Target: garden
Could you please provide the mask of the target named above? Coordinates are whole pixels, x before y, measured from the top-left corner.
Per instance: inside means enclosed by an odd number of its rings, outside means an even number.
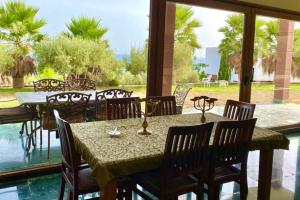
[[[119,59],[105,36],[110,30],[102,25],[102,20],[92,17],[82,16],[73,16],[65,26],[65,30],[54,36],[49,36],[41,31],[43,27],[47,25],[47,21],[39,17],[39,9],[20,1],[6,1],[0,7],[0,87],[0,108],[18,104],[14,99],[14,93],[18,91],[31,91],[33,81],[45,78],[52,78],[66,80],[74,78],[89,78],[97,81],[97,89],[120,87],[133,91],[139,96],[145,96],[145,88],[147,77],[147,66],[148,44],[147,39],[142,46],[133,46],[128,54]],[[201,83],[202,79],[206,77],[205,69],[211,67],[206,63],[200,62],[195,52],[201,48],[201,40],[194,30],[202,28],[202,22],[195,17],[194,11],[191,7],[178,4],[176,8],[176,16],[174,37],[173,88],[178,83],[189,83],[193,86],[189,96],[204,95],[213,96],[219,99],[219,104],[223,104],[227,98],[238,99],[239,89],[239,82],[231,83],[231,76],[232,72],[238,75],[241,67],[243,24],[244,16],[240,14],[234,14],[228,15],[223,26],[218,29],[223,36],[218,48],[218,53],[221,57],[218,73],[218,80],[228,80],[229,86],[221,87],[217,84],[213,84],[209,87],[204,87]],[[257,19],[256,24],[255,47],[254,52],[255,62],[261,60],[264,73],[274,74],[276,63],[276,52],[279,30],[279,19]],[[253,83],[252,90],[252,99],[254,103],[272,102],[274,89],[274,82],[264,83]],[[294,41],[292,71],[291,77],[300,77],[300,28],[295,28],[294,35]],[[299,103],[300,84],[294,83],[290,85],[290,102]]]

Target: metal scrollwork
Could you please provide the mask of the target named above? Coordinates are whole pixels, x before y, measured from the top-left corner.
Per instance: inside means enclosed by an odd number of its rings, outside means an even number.
[[[105,90],[97,92],[96,93],[95,101],[96,105],[96,120],[105,120],[106,118],[106,107],[105,100],[108,99],[127,98],[131,97],[133,91],[129,91],[122,89],[107,89],[109,90]]]
[[[33,82],[34,90],[36,92],[44,92],[61,91],[65,91],[65,82],[60,80],[54,79],[43,79]]]
[[[187,95],[191,89],[190,85],[186,84],[177,84],[177,85],[174,91],[173,96],[175,96],[176,101],[177,113],[180,114],[182,113],[182,108],[185,101]]]
[[[74,79],[67,81],[67,86],[68,90],[73,91],[77,91],[92,90],[96,90],[96,82],[92,80],[83,78],[78,78],[80,79]]]
[[[91,94],[87,94],[74,92],[67,92],[65,93],[60,93],[49,96],[46,97],[48,114],[52,114],[53,109],[54,109],[58,110],[61,116],[65,119],[72,122],[77,122],[84,121],[86,109],[87,109]]]

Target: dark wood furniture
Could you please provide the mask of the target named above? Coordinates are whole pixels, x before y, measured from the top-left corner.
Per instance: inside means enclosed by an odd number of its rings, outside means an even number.
[[[204,195],[203,191],[204,185],[204,176],[207,169],[207,165],[209,141],[214,123],[210,123],[194,126],[172,127],[169,128],[168,135],[166,141],[165,149],[162,161],[161,168],[137,174],[132,176],[134,183],[139,185],[146,190],[159,199],[177,199],[178,196],[193,191],[197,193],[199,199],[204,199]],[[136,187],[132,190],[145,199],[152,199],[148,195]],[[192,175],[196,173],[196,177]]]
[[[96,82],[92,80],[84,78],[79,78],[77,79],[73,79],[69,80],[66,82],[66,86],[69,91],[79,91],[92,90],[96,90]]]
[[[85,166],[81,166],[81,156],[75,151],[74,140],[72,132],[69,123],[60,118],[58,111],[54,110],[54,114],[58,133],[60,138],[62,157],[62,171],[61,186],[59,196],[59,200],[63,200],[65,188],[65,184],[69,185],[68,186],[70,197],[69,199],[78,200],[78,196],[83,194],[92,193],[100,191],[95,179],[92,175],[92,171],[89,167]]]
[[[44,92],[59,91],[65,91],[65,82],[60,80],[54,79],[40,79],[42,80],[34,81],[33,84],[35,93],[36,92],[40,92],[40,91]]]
[[[43,113],[42,127],[47,130],[48,130],[48,159],[50,155],[50,132],[56,130],[56,126],[55,121],[53,114],[53,110],[55,109],[59,111],[62,117],[70,122],[85,122],[86,120],[86,110],[87,110],[90,98],[91,95],[89,94],[80,93],[76,92],[67,92],[63,93],[60,93],[49,96],[46,97],[46,101],[47,103],[45,109]]]
[[[94,111],[95,120],[99,121],[102,120],[106,120],[106,111],[107,113],[106,104],[106,99],[126,98],[131,97],[133,91],[129,91],[122,89],[107,89],[109,90],[105,90],[97,92],[96,91],[95,100],[95,108],[93,109]]]
[[[59,112],[57,110],[53,110],[57,128],[57,130],[60,140],[62,156],[62,171],[61,186],[59,196],[59,200],[63,200],[65,188],[65,184],[69,185],[68,186],[69,192],[69,199],[74,199],[78,200],[78,195],[90,193],[99,192],[100,190],[95,178],[92,174],[91,168],[87,165],[82,163],[81,159],[81,155],[76,152],[75,147],[73,135],[71,128],[68,122],[60,118]],[[117,184],[118,190],[117,199],[120,200],[124,199],[129,200],[132,198],[131,184],[130,180],[126,178],[121,178],[123,179],[119,179]],[[92,198],[93,200],[100,198]]]
[[[232,100],[227,100],[224,111],[223,116],[234,120],[242,120],[249,119],[253,118],[254,113],[256,104],[251,104],[249,103]]]
[[[159,101],[158,105],[155,112],[150,116],[154,116],[171,115],[177,114],[176,105],[176,103],[175,96],[149,96],[151,97],[147,97],[147,101]],[[148,111],[151,111],[151,109],[152,108],[148,107]]]
[[[177,114],[182,114],[182,111],[185,100],[189,92],[192,88],[191,89],[190,85],[186,84],[177,84],[175,89],[173,93],[173,96],[175,96],[176,104],[176,108]]]
[[[218,123],[216,129],[213,140],[213,145],[210,151],[209,166],[208,176],[206,182],[208,186],[208,194],[209,200],[215,200],[219,199],[220,191],[220,186],[224,183],[230,182],[234,181],[240,184],[240,195],[242,200],[246,200],[248,192],[247,175],[247,163],[249,148],[253,133],[256,121],[256,119],[247,119],[249,120],[235,121],[222,121]],[[240,165],[240,168],[236,166],[236,165]]]
[[[140,99],[137,97],[130,97],[128,98],[106,99],[106,106],[107,110],[106,119],[109,120],[121,119],[132,118],[140,118],[141,116],[141,106],[138,100]]]

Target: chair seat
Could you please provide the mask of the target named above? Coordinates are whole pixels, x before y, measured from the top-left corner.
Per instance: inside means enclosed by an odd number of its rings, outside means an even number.
[[[92,171],[91,168],[87,167],[86,168],[80,169],[78,172],[78,187],[79,193],[85,194],[84,193],[96,192],[100,191],[99,185],[98,187],[95,177],[92,175]]]
[[[154,170],[142,173],[136,174],[131,177],[134,181],[136,183],[142,187],[143,188],[147,188],[147,192],[148,191],[157,197],[160,193],[161,186],[160,183],[160,178],[162,177],[160,169],[155,169],[157,170]],[[181,189],[183,193],[189,188],[191,188],[191,190],[196,189],[198,186],[198,181],[196,177],[192,176],[185,176],[187,177],[182,177],[174,179],[170,182],[171,181],[167,182],[166,188],[169,194],[174,194],[174,190],[177,194]]]
[[[222,167],[217,167],[215,170],[215,174],[214,181],[217,182],[221,182],[223,183],[230,182],[234,180],[238,180],[240,176],[240,170],[238,168],[231,166],[220,166]]]
[[[1,108],[0,111],[0,123],[15,123],[27,121],[33,120],[32,119],[34,115],[32,111],[28,108],[21,106],[17,107],[7,108]]]

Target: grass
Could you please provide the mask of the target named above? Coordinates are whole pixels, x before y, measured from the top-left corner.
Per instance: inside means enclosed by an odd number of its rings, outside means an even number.
[[[210,87],[203,87],[202,85],[198,85],[192,86],[192,90],[190,95],[194,96],[199,95],[203,95],[207,94],[218,98],[219,96],[223,99],[231,98],[231,96],[238,96],[239,92],[239,84],[231,84],[227,87],[221,87],[216,84],[211,84]],[[273,97],[274,88],[275,88],[274,84],[270,83],[253,83],[252,88],[252,96],[256,99],[261,99],[260,102],[271,102]],[[0,108],[6,107],[10,107],[19,105],[18,101],[12,101],[4,102],[2,101],[10,100],[15,98],[15,92],[29,92],[33,91],[33,87],[28,87],[20,89],[16,89],[7,87],[0,87]],[[144,97],[146,93],[146,85],[131,85],[127,86],[101,87],[97,87],[97,90],[109,89],[114,88],[122,88],[126,90],[133,91],[136,96]],[[290,85],[290,94],[300,95],[300,84],[294,83]],[[173,85],[172,90],[175,90],[175,85]],[[292,98],[298,99],[298,96]],[[270,99],[266,99],[265,95]]]

